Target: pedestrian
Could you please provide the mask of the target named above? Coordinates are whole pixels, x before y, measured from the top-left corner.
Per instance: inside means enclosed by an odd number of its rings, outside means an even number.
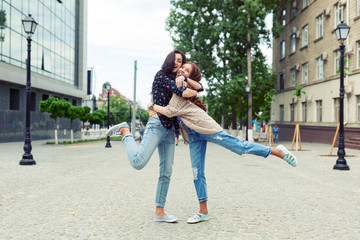
[[[277,143],[278,142],[279,128],[276,123],[272,129],[273,133],[274,144],[275,143]]]
[[[172,98],[167,107],[160,106],[154,103],[148,106],[150,116],[154,114],[153,110],[169,117],[179,116],[187,127],[188,137],[192,167],[194,176],[194,183],[197,194],[200,207],[200,211],[186,221],[189,223],[196,223],[208,220],[209,218],[207,206],[208,201],[206,180],[205,175],[205,157],[207,142],[212,142],[224,147],[240,155],[245,154],[251,154],[267,158],[270,154],[282,159],[294,167],[297,166],[297,158],[283,146],[280,145],[275,148],[249,142],[244,142],[230,135],[220,127],[220,125],[205,112],[206,106],[202,103],[195,104],[188,100],[177,96],[173,94]],[[201,80],[200,70],[194,63],[188,62],[181,67],[179,71],[187,77],[197,81]],[[185,67],[192,70],[184,72]],[[188,88],[193,85],[188,84]]]
[[[140,140],[140,142],[143,138],[143,134],[144,135],[145,128],[142,122],[140,122],[139,126]]]
[[[139,147],[136,143],[130,132],[128,124],[124,122],[110,128],[106,133],[109,136],[119,133],[123,136],[122,141],[124,143],[131,166],[138,170],[146,166],[146,165],[157,147],[160,160],[159,168],[160,170],[157,187],[155,202],[156,209],[155,210],[154,221],[159,222],[176,222],[177,218],[175,216],[165,213],[164,207],[172,173],[172,168],[174,159],[175,141],[174,130],[178,125],[176,117],[172,118],[160,114],[151,116],[145,128],[143,139]],[[155,103],[165,107],[169,102],[173,93],[181,97],[189,97],[196,96],[197,92],[193,90],[183,87],[177,88],[175,81],[180,81],[184,76],[176,78],[176,74],[179,69],[186,61],[185,54],[178,50],[173,50],[166,58],[161,69],[155,76],[152,87],[152,96]]]

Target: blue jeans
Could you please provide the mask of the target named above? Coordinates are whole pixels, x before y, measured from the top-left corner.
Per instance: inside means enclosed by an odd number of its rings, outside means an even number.
[[[278,141],[278,133],[273,133],[274,143],[277,143]]]
[[[172,173],[172,168],[174,160],[174,149],[175,147],[174,130],[165,128],[157,118],[151,117],[146,126],[143,139],[139,147],[132,136],[133,135],[127,135],[121,140],[124,142],[130,164],[136,169],[139,170],[145,167],[157,146],[160,160],[159,169],[160,167],[160,174],[158,181],[155,204],[160,207],[165,207],[166,198],[170,182],[170,178]]]
[[[213,142],[238,154],[241,155],[244,153],[249,154],[265,157],[265,158],[269,156],[271,152],[271,147],[264,146],[259,144],[248,142],[244,142],[226,133],[224,130],[218,133],[214,134],[202,134],[195,131],[191,129],[187,128],[189,136],[189,141],[191,161],[193,173],[195,187],[199,202],[208,201],[207,192],[207,188],[205,174],[205,158],[206,152],[207,142]]]

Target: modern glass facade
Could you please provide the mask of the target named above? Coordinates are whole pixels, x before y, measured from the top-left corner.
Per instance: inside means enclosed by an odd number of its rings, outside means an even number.
[[[78,65],[77,57],[78,49],[76,41],[77,37],[77,29],[79,0],[0,0],[0,61],[26,69],[27,48],[26,35],[22,26],[22,20],[30,13],[38,24],[34,35],[32,37],[32,57],[31,59],[32,71],[68,84],[78,86],[78,77],[76,73]]]
[[[32,38],[31,47],[31,91],[30,112],[31,118],[30,122],[31,136],[32,140],[49,139],[54,139],[54,127],[58,130],[59,139],[69,139],[70,123],[69,119],[63,118],[58,118],[55,127],[54,120],[50,118],[48,113],[40,113],[39,102],[51,97],[57,97],[78,106],[87,95],[87,68],[86,64],[87,54],[87,0],[0,0],[0,136],[0,142],[19,141],[24,141],[26,105],[26,89],[27,36],[22,25],[22,20],[30,13],[38,25]],[[81,123],[79,119],[73,122],[74,138],[81,138]]]

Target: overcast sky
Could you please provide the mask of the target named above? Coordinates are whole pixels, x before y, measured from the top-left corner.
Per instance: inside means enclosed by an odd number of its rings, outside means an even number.
[[[134,92],[134,61],[137,60],[137,82],[136,101],[140,103],[142,107],[146,107],[151,100],[150,92],[153,79],[156,73],[160,68],[167,54],[173,50],[173,44],[168,32],[165,29],[165,23],[170,11],[170,1],[166,0],[133,0],[129,1],[109,0],[88,0],[88,67],[95,69],[94,95],[98,98],[103,83],[108,81],[112,86],[129,99],[133,100]],[[267,52],[268,56],[271,50],[269,49]]]

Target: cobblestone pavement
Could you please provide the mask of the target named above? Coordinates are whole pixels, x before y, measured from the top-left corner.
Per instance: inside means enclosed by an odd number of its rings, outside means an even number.
[[[23,143],[0,143],[0,239],[170,239],[360,239],[360,151],[347,149],[347,161],[351,171],[334,171],[332,168],[338,158],[322,156],[329,154],[330,146],[322,144],[303,143],[303,151],[296,152],[300,164],[296,169],[272,155],[266,159],[248,155],[241,157],[214,144],[208,144],[206,167],[209,200],[208,205],[211,219],[207,222],[191,225],[186,223],[187,218],[196,213],[198,206],[196,195],[192,180],[188,147],[180,143],[176,150],[174,169],[166,206],[167,213],[177,215],[179,222],[171,224],[153,222],[154,202],[158,172],[158,156],[156,151],[146,168],[140,171],[133,169],[128,162],[124,146],[120,141],[111,141],[112,149],[105,148],[105,141],[62,146],[44,145],[44,141],[34,141],[32,153],[37,163],[35,166],[20,166],[19,162],[23,154]],[[291,142],[284,142],[285,147],[291,147]]]

